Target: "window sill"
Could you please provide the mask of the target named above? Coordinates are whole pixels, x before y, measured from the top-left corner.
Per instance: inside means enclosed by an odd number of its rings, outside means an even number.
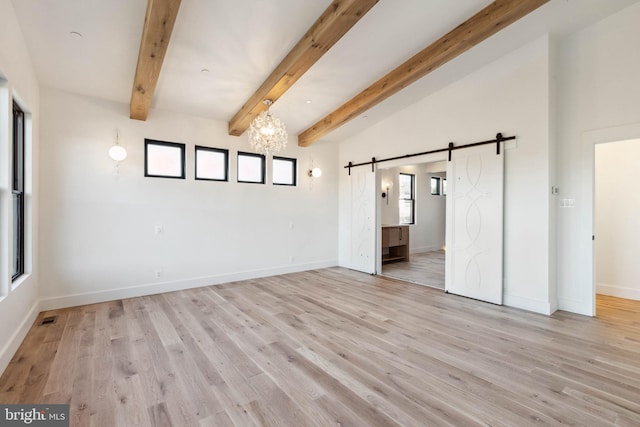
[[[16,280],[11,283],[11,291],[15,290],[31,276],[31,274],[29,273],[23,273],[23,274],[16,279]]]

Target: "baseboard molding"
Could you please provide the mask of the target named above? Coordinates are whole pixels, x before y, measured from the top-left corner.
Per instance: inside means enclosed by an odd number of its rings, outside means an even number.
[[[40,300],[41,311],[51,310],[129,298],[182,290],[221,284],[238,281],[311,270],[315,269],[332,267],[337,265],[337,260],[327,260],[310,263],[290,265],[272,268],[239,272],[168,282],[146,284],[123,288],[46,298]]]
[[[589,316],[595,316],[591,308],[587,307],[585,301],[566,298],[558,298],[558,309],[564,311]]]
[[[26,336],[41,310],[39,301],[36,301],[11,337],[8,343],[7,342],[0,352],[0,375],[2,374],[8,365]]]
[[[553,313],[553,309],[551,304],[547,301],[539,300],[517,296],[512,295],[504,294],[503,299],[503,304],[507,306],[542,314],[549,315]]]
[[[597,293],[600,294],[622,298],[636,300],[640,300],[640,289],[636,289],[623,287],[613,286],[605,284],[597,284],[596,289]]]

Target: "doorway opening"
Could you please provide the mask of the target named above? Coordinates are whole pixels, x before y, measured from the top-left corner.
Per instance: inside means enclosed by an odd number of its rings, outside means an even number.
[[[382,196],[379,213],[381,232],[381,249],[379,253],[379,271],[381,275],[409,282],[445,290],[445,250],[447,166],[446,161],[433,161],[379,169],[378,177]]]
[[[599,315],[611,316],[616,310],[625,310],[624,307],[640,300],[640,266],[637,261],[637,255],[640,251],[640,197],[637,190],[640,185],[640,170],[637,166],[637,160],[640,156],[640,139],[635,139],[595,144],[594,165],[594,289],[596,305]]]

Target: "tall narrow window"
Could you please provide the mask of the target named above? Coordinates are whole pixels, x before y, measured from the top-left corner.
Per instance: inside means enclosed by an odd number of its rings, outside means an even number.
[[[24,182],[25,120],[23,111],[14,101],[13,106],[13,127],[12,156],[13,172],[12,176],[13,232],[13,250],[12,273],[12,280],[18,279],[24,272],[24,263],[25,254],[24,245],[25,227],[24,223],[25,215]]]
[[[400,224],[415,224],[415,176],[412,174],[407,174],[399,173],[399,220]]]

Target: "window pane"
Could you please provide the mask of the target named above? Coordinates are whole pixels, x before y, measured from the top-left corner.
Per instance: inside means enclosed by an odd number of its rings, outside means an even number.
[[[447,185],[446,187],[447,182],[446,178],[443,178],[441,182],[442,184],[442,195],[446,195],[447,193]]]
[[[200,147],[196,147],[196,179],[202,179],[227,181],[228,161],[228,152],[225,150],[211,149]]]
[[[436,177],[431,177],[431,194],[434,195],[439,195],[440,193],[440,178]]]
[[[248,154],[249,153],[238,153],[238,182],[264,183],[264,156]]]
[[[413,224],[413,200],[399,200],[399,220],[400,224]]]
[[[413,199],[412,188],[413,175],[403,174],[399,174],[399,199]]]
[[[13,228],[13,257],[12,278],[22,273],[21,263],[22,255],[21,239],[22,219],[21,210],[22,212],[21,202],[21,198],[19,194],[13,194],[12,198],[13,210],[13,222],[12,220]]]
[[[148,143],[147,146],[147,162],[146,169],[147,175],[173,177],[183,177],[182,151],[181,147]]]
[[[17,105],[14,108],[14,115],[13,162],[13,189],[16,190],[23,191],[24,187],[24,175],[23,171],[24,165],[24,114],[22,110],[21,111]]]
[[[296,159],[276,158],[274,156],[273,163],[273,184],[280,185],[296,185]]]

